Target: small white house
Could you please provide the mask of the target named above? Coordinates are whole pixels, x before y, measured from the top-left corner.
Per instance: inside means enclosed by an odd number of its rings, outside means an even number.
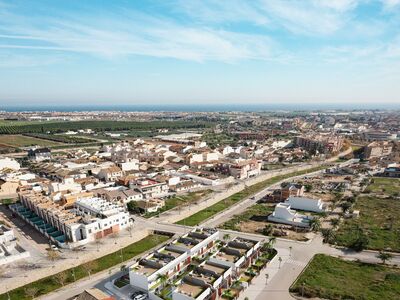
[[[290,196],[285,202],[285,203],[290,205],[292,207],[290,208],[306,211],[321,213],[319,212],[325,212],[325,210],[324,203],[320,200],[322,199],[316,199],[304,197],[300,197]]]
[[[274,212],[268,216],[268,221],[285,224],[291,225],[299,227],[303,227],[308,228],[310,222],[313,218],[313,217],[300,214],[291,208],[290,204],[286,203],[278,203],[275,208]]]

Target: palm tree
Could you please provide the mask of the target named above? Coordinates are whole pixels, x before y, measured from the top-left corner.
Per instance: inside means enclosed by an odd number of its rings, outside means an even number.
[[[337,218],[334,218],[330,220],[330,222],[332,226],[334,229],[337,228],[340,222],[341,221]]]
[[[386,260],[387,261],[393,258],[393,255],[387,252],[382,251],[381,250],[377,256],[378,258],[382,260],[383,264],[386,264]]]
[[[158,274],[157,276],[157,280],[159,280],[162,288],[163,290],[168,279],[168,276],[165,274]]]
[[[225,234],[223,235],[223,239],[226,243],[229,239],[230,241],[231,236],[230,238],[230,234]]]
[[[319,231],[321,227],[321,222],[319,218],[313,218],[315,219],[311,219],[309,223],[310,229],[313,231]]]
[[[324,241],[326,243],[333,243],[335,240],[335,234],[333,230],[329,228],[325,228],[327,229],[322,229],[323,242]]]
[[[274,244],[275,246],[276,241],[276,237],[270,237],[268,244],[270,245],[270,248],[273,248]]]

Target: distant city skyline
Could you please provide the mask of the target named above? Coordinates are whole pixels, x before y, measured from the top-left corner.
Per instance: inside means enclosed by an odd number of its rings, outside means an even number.
[[[47,106],[75,106],[172,105],[283,105],[348,106],[373,108],[380,106],[396,107],[400,102],[400,0],[335,0],[281,1],[275,0],[231,1],[122,1],[52,1],[48,0],[28,1],[0,1],[0,107]]]

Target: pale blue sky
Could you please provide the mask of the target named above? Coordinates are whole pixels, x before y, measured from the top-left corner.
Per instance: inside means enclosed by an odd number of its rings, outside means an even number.
[[[140,1],[38,0],[0,0],[0,104],[4,106],[30,104],[79,105],[156,104],[163,104],[296,103],[385,103],[400,104],[400,0],[251,0],[247,1],[225,0]]]

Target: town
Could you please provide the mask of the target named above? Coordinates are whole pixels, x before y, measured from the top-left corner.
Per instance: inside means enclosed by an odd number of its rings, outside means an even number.
[[[0,131],[0,299],[118,299],[151,300],[256,299],[289,299],[289,295],[337,299],[339,292],[321,288],[323,278],[336,275],[323,273],[325,265],[334,264],[358,273],[361,264],[379,264],[379,274],[392,274],[395,278],[381,284],[388,289],[388,300],[399,296],[398,285],[400,254],[399,192],[400,184],[400,127],[398,111],[356,111],[332,110],[303,112],[278,111],[272,112],[115,112],[0,112]],[[318,285],[311,283],[312,270],[321,273]],[[269,291],[280,290],[272,296]]]

